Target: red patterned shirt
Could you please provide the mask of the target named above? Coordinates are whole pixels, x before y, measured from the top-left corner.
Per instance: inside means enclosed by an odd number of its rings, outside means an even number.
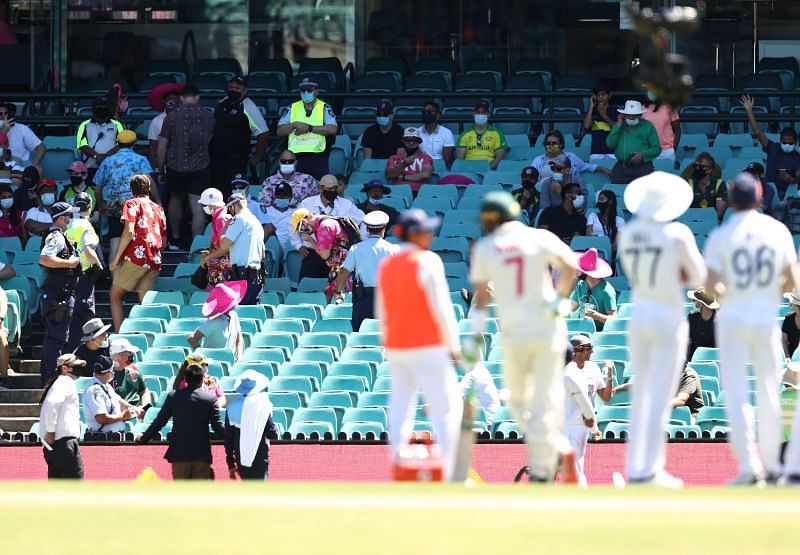
[[[142,196],[127,200],[123,207],[121,220],[123,224],[130,222],[134,224],[133,236],[124,253],[122,260],[127,260],[146,269],[160,270],[162,262],[161,250],[163,238],[166,234],[166,219],[162,207],[147,197]]]

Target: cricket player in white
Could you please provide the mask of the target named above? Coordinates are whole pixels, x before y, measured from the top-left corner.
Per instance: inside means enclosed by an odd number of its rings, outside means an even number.
[[[593,349],[589,337],[582,335],[575,335],[569,339],[573,349],[573,359],[565,366],[563,377],[566,394],[565,401],[565,409],[564,434],[573,450],[579,485],[586,486],[587,482],[584,471],[584,456],[589,434],[595,423],[594,398],[596,394],[606,403],[612,396],[613,364],[609,362],[604,363],[605,373],[603,373],[596,362],[589,360]]]
[[[783,290],[791,290],[797,283],[796,256],[791,235],[785,225],[772,218],[756,212],[755,208],[761,206],[761,184],[751,174],[742,173],[729,186],[729,203],[735,212],[722,226],[712,232],[705,245],[705,260],[709,271],[706,289],[723,298],[716,322],[717,343],[720,348],[721,387],[726,391],[728,417],[730,424],[729,438],[739,463],[740,473],[733,485],[762,484],[765,479],[776,480],[780,473],[781,421],[779,391],[783,360],[780,331],[776,323],[774,306],[780,301]],[[746,364],[752,360],[757,380],[758,428],[759,453],[755,438],[753,409],[750,403]]]
[[[633,305],[628,338],[632,364],[636,372],[635,385],[632,389],[631,421],[627,459],[628,482],[673,488],[681,487],[683,482],[664,471],[665,427],[670,411],[670,401],[677,388],[688,340],[688,325],[683,308],[685,287],[697,287],[706,279],[706,271],[692,232],[683,224],[672,221],[686,211],[694,199],[691,187],[680,177],[663,172],[655,172],[632,181],[625,190],[625,206],[638,217],[620,232],[618,250],[625,273],[632,284]]]
[[[566,326],[559,314],[569,313],[570,308],[568,298],[575,278],[576,256],[558,237],[549,231],[531,228],[516,220],[520,212],[519,204],[506,192],[493,192],[486,195],[481,206],[480,218],[487,235],[478,242],[473,253],[470,276],[476,296],[475,305],[470,313],[476,335],[482,333],[485,328],[489,281],[493,283],[498,316],[503,330],[501,343],[507,387],[510,393],[509,406],[515,419],[522,425],[529,452],[529,480],[533,482],[552,482],[555,476],[559,453],[557,449],[564,441],[560,434],[563,418],[563,386],[562,375]],[[559,272],[557,291],[553,287],[550,268]]]

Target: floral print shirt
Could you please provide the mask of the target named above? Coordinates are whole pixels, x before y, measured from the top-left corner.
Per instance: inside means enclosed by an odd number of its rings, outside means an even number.
[[[123,261],[129,261],[148,270],[160,270],[162,263],[161,249],[163,239],[166,234],[166,219],[162,207],[147,197],[136,197],[126,201],[123,207],[121,220],[124,224],[128,222],[133,223],[134,227],[133,236],[123,255]]]

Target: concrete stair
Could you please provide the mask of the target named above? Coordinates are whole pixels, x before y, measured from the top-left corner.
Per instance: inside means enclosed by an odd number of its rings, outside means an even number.
[[[22,331],[20,344],[21,354],[14,353],[12,348],[10,367],[17,373],[8,379],[8,389],[0,389],[0,433],[7,432],[19,438],[18,432],[28,432],[33,424],[38,421],[40,408],[39,401],[42,392],[40,380],[40,362],[45,334],[44,323],[39,314],[33,314],[30,321]],[[95,298],[95,307],[96,315],[111,324],[111,314],[108,294],[111,284],[110,278],[106,277],[100,279],[96,285]],[[179,252],[165,251],[161,275],[167,277],[172,276],[178,263],[189,261],[188,252]],[[136,293],[129,293],[125,299],[127,313],[130,307],[138,302]]]

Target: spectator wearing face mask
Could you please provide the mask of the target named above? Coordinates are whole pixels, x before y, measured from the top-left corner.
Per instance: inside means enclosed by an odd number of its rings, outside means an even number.
[[[715,208],[719,221],[721,221],[727,208],[728,190],[727,185],[719,175],[714,175],[715,162],[712,156],[706,151],[697,155],[693,165],[692,177],[687,182],[692,186],[694,197],[691,208]]]
[[[432,158],[418,149],[421,143],[419,132],[416,128],[410,127],[404,130],[403,143],[405,150],[405,156],[401,154],[395,154],[388,159],[385,170],[385,178],[395,184],[409,184],[415,193],[420,187],[430,179],[433,173],[433,163]]]
[[[27,233],[32,237],[40,237],[47,233],[51,226],[53,221],[50,213],[50,209],[56,201],[56,195],[57,187],[55,181],[49,178],[46,178],[41,180],[36,189],[29,192],[29,197],[36,205],[27,211],[24,220],[24,227]]]
[[[610,176],[610,170],[592,163],[587,163],[575,154],[564,150],[565,143],[563,134],[558,130],[553,130],[546,133],[544,141],[545,149],[545,153],[534,158],[531,165],[539,171],[540,179],[543,180],[550,177],[552,172],[549,162],[562,154],[569,159],[572,170],[572,182],[578,183],[582,183],[581,174],[585,172],[600,172]]]
[[[220,245],[220,240],[231,217],[227,210],[222,192],[215,188],[209,188],[202,192],[199,202],[205,214],[211,217],[211,234],[209,250],[201,251],[204,256],[212,250],[216,250]],[[210,291],[216,284],[230,280],[231,274],[230,257],[226,254],[221,257],[209,260],[206,265],[208,272],[208,285],[205,290]]]
[[[87,361],[87,365],[92,365],[99,362],[100,357],[110,357],[110,350],[109,332],[111,325],[105,325],[100,318],[93,318],[84,323],[81,328],[83,335],[79,336],[81,345],[77,347],[74,352],[77,357]]]
[[[381,101],[378,105],[376,111],[376,123],[365,129],[361,143],[364,159],[387,159],[391,156],[398,153],[398,149],[402,148],[403,128],[394,122],[394,109],[392,103],[388,101]]]
[[[576,169],[572,165],[572,160],[563,152],[548,160],[549,175],[539,180],[539,189],[541,193],[541,204],[540,208],[544,209],[561,204],[562,200],[561,193],[564,183],[578,184],[581,189],[581,195],[585,196],[588,192]],[[581,213],[585,211],[585,205],[577,207]]]
[[[266,220],[263,224],[265,239],[272,235],[276,236],[284,253],[291,249],[292,245],[290,239],[290,222],[291,216],[296,206],[292,204],[292,200],[293,191],[291,186],[288,182],[284,181],[275,186],[274,198],[271,205],[266,208],[265,219]]]
[[[800,172],[800,154],[797,150],[797,133],[793,127],[787,127],[781,130],[779,143],[769,140],[760,128],[753,112],[753,98],[745,94],[741,99],[741,104],[745,108],[752,133],[758,140],[767,156],[766,167],[764,178],[766,182],[771,182],[776,185],[780,198],[784,198],[786,191],[791,184],[798,183],[798,176]]]
[[[92,212],[90,216],[91,223],[97,223],[99,220],[99,213],[95,210],[96,204],[96,195],[95,188],[89,187],[88,180],[88,169],[84,163],[80,161],[75,161],[68,167],[66,171],[69,176],[70,182],[62,191],[59,195],[58,200],[70,204],[74,204],[75,197],[79,194],[84,193],[88,195],[91,200],[92,206]]]
[[[399,213],[396,209],[381,202],[384,196],[391,194],[391,188],[385,185],[380,180],[374,179],[363,186],[361,192],[367,195],[366,200],[356,205],[365,215],[374,211],[382,211],[389,217],[387,229],[391,229],[394,225],[399,217]]]
[[[292,187],[291,206],[297,206],[305,199],[319,195],[319,182],[310,175],[297,171],[297,158],[290,150],[284,150],[279,157],[279,171],[265,180],[258,198],[259,203],[263,210],[272,205],[277,185],[286,182]]]
[[[517,202],[519,203],[523,213],[527,215],[529,225],[533,226],[536,220],[536,217],[540,209],[541,195],[536,186],[539,179],[539,172],[534,168],[529,166],[522,170],[521,179],[521,185],[519,188],[512,190],[512,194]]]
[[[473,113],[474,126],[462,132],[457,141],[456,158],[470,160],[488,160],[491,169],[496,169],[501,160],[505,157],[509,149],[503,133],[494,126],[489,124],[490,104],[484,100],[479,100],[475,105]]]
[[[228,84],[227,96],[217,104],[214,113],[214,133],[209,146],[211,184],[222,191],[225,195],[230,195],[229,184],[234,175],[246,173],[248,162],[256,167],[262,160],[268,144],[268,127],[255,103],[247,97],[248,88],[246,78],[237,75]],[[256,149],[254,154],[250,157],[250,137],[256,138]]]
[[[569,245],[573,237],[584,235],[587,225],[586,217],[578,210],[585,206],[585,197],[581,192],[580,185],[568,183],[561,190],[562,203],[543,210],[539,220],[538,228],[549,230]]]
[[[591,212],[587,218],[587,223],[586,236],[608,237],[612,245],[615,250],[619,232],[625,227],[625,221],[622,217],[618,215],[617,200],[616,194],[610,190],[602,190],[597,195],[596,210]]]
[[[18,237],[22,242],[25,237],[23,233],[22,220],[22,213],[14,204],[14,195],[9,185],[0,185],[0,237]]]
[[[104,159],[117,151],[117,135],[125,129],[120,121],[112,118],[112,112],[106,97],[100,97],[95,99],[92,105],[92,117],[82,122],[78,127],[76,136],[77,142],[77,149],[82,155],[87,167],[89,179],[92,180],[97,169]]]
[[[451,130],[439,124],[441,110],[439,105],[436,101],[429,100],[424,105],[422,111],[422,118],[424,125],[418,128],[419,134],[422,141],[420,148],[422,152],[429,155],[433,160],[442,159],[449,168],[451,166],[455,156],[455,139]]]
[[[661,155],[661,144],[655,126],[648,121],[642,119],[642,115],[647,111],[639,101],[627,100],[623,109],[619,110],[618,120],[606,139],[607,146],[614,149],[617,162],[611,172],[611,179],[612,183],[626,184],[639,177],[650,174],[655,170],[651,161]]]
[[[17,157],[24,162],[29,160],[31,165],[41,176],[42,172],[41,163],[47,149],[43,143],[29,127],[23,124],[16,122],[15,118],[17,109],[15,104],[9,102],[0,104],[0,132],[5,133],[8,139],[8,145],[13,157]]]

